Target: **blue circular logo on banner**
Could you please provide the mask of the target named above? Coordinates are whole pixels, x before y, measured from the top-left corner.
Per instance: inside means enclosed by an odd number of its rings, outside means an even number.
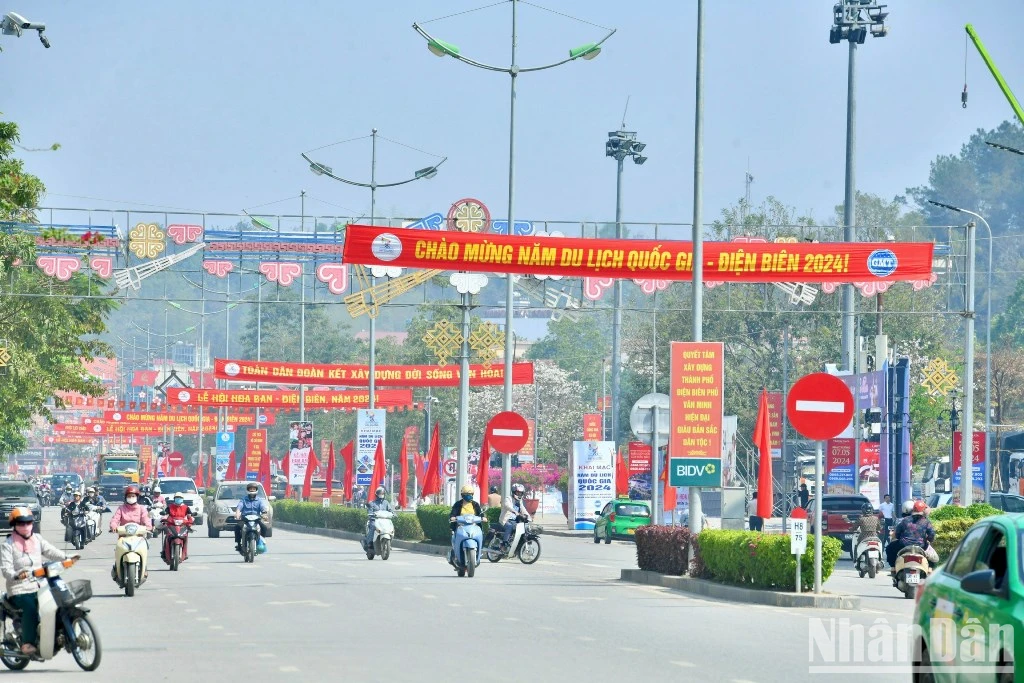
[[[898,259],[895,253],[888,249],[879,249],[872,252],[869,256],[867,261],[867,265],[869,272],[877,277],[886,277],[891,275],[896,271],[898,264]]]

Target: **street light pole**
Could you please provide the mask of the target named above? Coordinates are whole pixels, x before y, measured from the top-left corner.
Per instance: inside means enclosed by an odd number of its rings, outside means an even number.
[[[517,32],[516,13],[519,0],[511,0],[512,11],[511,64],[507,68],[486,64],[461,55],[458,47],[450,43],[434,38],[417,23],[413,23],[413,29],[427,41],[428,51],[439,57],[448,56],[472,66],[487,70],[506,73],[510,76],[509,165],[509,181],[507,223],[508,234],[512,235],[514,231],[515,167],[515,132],[516,82],[519,74],[549,69],[580,58],[590,61],[600,53],[602,44],[616,32],[613,28],[597,43],[589,43],[570,50],[568,59],[537,67],[520,67],[516,62]],[[512,274],[508,274],[506,280],[504,348],[504,377],[503,408],[506,412],[512,410],[512,370],[514,359],[513,316],[514,294],[514,280]],[[511,484],[511,454],[502,454],[502,476],[503,496],[509,497]]]
[[[697,6],[696,75],[695,82],[696,86],[694,136],[694,183],[692,241],[692,338],[695,343],[703,340],[703,243],[702,220],[702,195],[703,177],[702,172],[703,136],[703,58],[704,48],[703,37],[704,15],[703,0],[698,0]],[[702,528],[703,514],[699,488],[690,487],[688,491],[689,518],[691,532],[695,519],[698,533]],[[657,459],[657,448],[652,446],[652,456]],[[670,453],[668,457],[684,455],[679,453]],[[653,485],[656,492],[658,484],[655,480]],[[655,444],[657,437],[652,437]],[[655,511],[656,516],[661,514]]]
[[[932,200],[927,200],[932,204],[955,212],[967,214],[981,221],[986,228],[988,239],[988,264],[986,300],[986,369],[985,392],[985,424],[986,444],[985,448],[986,480],[992,476],[991,447],[989,440],[991,436],[991,358],[992,354],[991,345],[992,315],[991,311],[992,293],[993,247],[993,237],[991,228],[986,219],[979,214],[969,210]],[[972,228],[969,239],[970,263],[969,271],[971,278],[971,291],[969,295],[971,302],[971,314],[968,319],[972,333],[974,324],[973,308],[974,242],[975,235]],[[985,495],[985,502],[990,502],[991,487],[987,480],[984,485]],[[973,341],[972,343],[972,362],[973,367]]]

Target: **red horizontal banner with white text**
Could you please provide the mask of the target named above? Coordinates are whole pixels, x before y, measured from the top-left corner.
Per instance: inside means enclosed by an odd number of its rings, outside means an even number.
[[[627,240],[553,237],[549,238],[348,225],[342,262],[354,264],[448,270],[627,279],[689,280],[693,275],[691,242],[663,240]],[[929,280],[932,270],[932,243],[767,243],[705,242],[703,248],[703,273],[706,281],[762,283],[785,282],[852,282]]]
[[[198,432],[198,423],[186,424],[153,424],[108,422],[104,420],[93,419],[92,423],[86,424],[58,423],[53,426],[53,434],[60,436],[75,436],[104,437],[126,435],[143,435],[154,436],[163,435],[165,428],[174,428],[178,434]],[[211,415],[203,421],[203,434],[218,432],[218,422],[215,415]],[[234,431],[235,427],[243,425],[229,424],[228,431]]]
[[[169,405],[184,405],[220,407],[299,407],[300,391],[231,389],[225,390],[201,390],[177,388],[167,388],[167,397]],[[369,393],[363,389],[350,391],[305,391],[305,408],[336,409],[344,409],[368,408],[369,404]],[[388,408],[411,407],[413,403],[413,393],[411,389],[384,389],[375,391],[375,403],[378,408]]]
[[[215,375],[217,379],[285,384],[302,384],[332,386],[366,386],[369,381],[369,370],[367,365],[342,365],[240,360],[215,359]],[[376,386],[434,387],[457,386],[459,382],[459,366],[409,365],[375,365]],[[470,386],[499,385],[504,384],[504,366],[499,363],[490,366],[470,365]],[[532,384],[534,380],[534,368],[532,362],[513,363],[513,384]]]
[[[199,420],[198,413],[163,413],[112,411],[104,411],[103,416],[103,421],[108,422],[132,424],[141,424],[177,426],[198,426]],[[237,413],[229,412],[226,418],[228,424],[240,426],[252,426],[256,424],[256,415],[252,413]],[[276,418],[271,414],[265,414],[264,424],[275,424]],[[203,422],[216,421],[218,417],[214,414],[206,414]],[[82,423],[88,423],[89,418],[85,418]]]

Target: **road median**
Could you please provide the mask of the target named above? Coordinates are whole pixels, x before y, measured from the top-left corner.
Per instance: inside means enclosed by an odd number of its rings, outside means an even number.
[[[285,531],[329,537],[343,540],[362,541],[365,535],[358,533],[334,529],[319,528],[284,522],[275,522],[275,527]],[[392,539],[392,548],[427,554],[445,556],[450,546],[433,544],[428,542],[422,542]]]
[[[686,576],[673,576],[637,569],[622,569],[620,579],[629,582],[663,587],[705,597],[729,601],[769,605],[781,607],[860,610],[861,598],[853,596],[827,593],[821,594],[784,592],[730,585]]]

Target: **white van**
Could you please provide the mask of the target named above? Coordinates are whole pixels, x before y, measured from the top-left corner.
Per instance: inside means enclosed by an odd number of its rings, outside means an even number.
[[[191,509],[197,525],[202,524],[204,520],[204,504],[202,495],[206,489],[198,489],[193,479],[186,477],[166,477],[158,480],[162,495],[169,504],[175,493],[183,494],[184,501]]]

